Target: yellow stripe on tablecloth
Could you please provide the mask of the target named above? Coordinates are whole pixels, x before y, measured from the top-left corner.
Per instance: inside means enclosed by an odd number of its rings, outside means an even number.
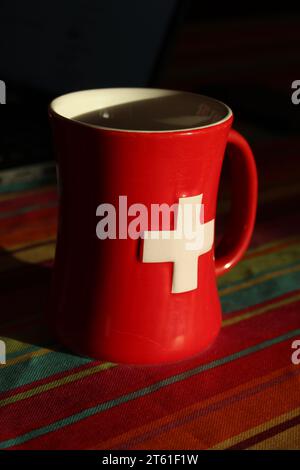
[[[281,432],[270,438],[268,438],[258,443],[253,446],[246,448],[249,450],[300,450],[300,425],[296,425],[296,426]]]
[[[11,269],[17,268],[21,263],[36,264],[53,259],[55,254],[55,242],[50,242],[44,245],[31,248],[24,249],[17,252],[12,255],[5,256],[1,255],[0,272],[5,272]]]
[[[277,302],[273,302],[270,304],[264,306],[231,318],[225,319],[223,320],[222,325],[226,327],[255,316],[260,315],[269,311],[271,311],[277,308],[288,305],[289,304],[297,301],[300,300],[300,293],[297,294],[281,300]]]
[[[85,369],[65,376],[59,379],[37,386],[3,399],[0,399],[0,407],[17,402],[21,400],[29,398],[41,393],[45,392],[63,385],[74,382],[85,377],[89,376],[116,366],[116,364],[107,362],[91,367]]]
[[[266,383],[291,371],[295,367],[292,365],[288,366],[256,378],[225,391],[217,394],[202,401],[199,401],[189,406],[183,408],[162,418],[157,419],[137,428],[132,429],[126,432],[105,441],[101,441],[98,445],[94,446],[93,449],[108,449],[116,448],[121,445],[130,440],[144,435],[149,431],[153,431],[164,426],[181,419],[190,414],[198,411],[207,407],[218,403],[222,401],[243,393],[253,387]]]
[[[283,423],[295,417],[300,416],[300,407],[298,407],[289,412],[285,413],[270,420],[237,435],[217,444],[210,449],[213,450],[223,450],[235,445],[243,441],[271,428],[275,426]]]
[[[220,297],[233,293],[238,291],[261,283],[280,276],[300,271],[300,263],[298,265],[266,273],[260,276],[255,277],[254,279],[250,279],[244,282],[242,282],[236,285],[226,287],[219,290]]]

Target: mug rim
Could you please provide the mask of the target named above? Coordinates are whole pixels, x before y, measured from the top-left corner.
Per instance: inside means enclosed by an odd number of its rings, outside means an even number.
[[[230,107],[221,101],[206,95],[185,91],[166,89],[162,88],[142,87],[108,87],[106,88],[97,88],[81,90],[67,93],[59,96],[51,101],[48,108],[50,116],[52,115],[64,120],[70,121],[83,126],[106,131],[119,132],[121,133],[152,134],[190,133],[194,131],[199,131],[203,129],[213,128],[230,121],[233,116],[233,113]],[[75,119],[73,119],[83,113],[78,112],[74,114],[74,111],[64,112],[58,110],[63,107],[63,102],[76,97],[80,99],[89,94],[90,98],[101,93],[126,93],[134,93],[141,98],[141,93],[148,95],[150,99],[152,95],[154,97],[163,96],[170,96],[177,93],[190,96],[195,96],[199,101],[203,98],[213,104],[223,106],[225,111],[227,111],[224,117],[212,123],[203,125],[197,125],[189,127],[180,127],[173,129],[161,129],[157,130],[116,128],[93,124]]]

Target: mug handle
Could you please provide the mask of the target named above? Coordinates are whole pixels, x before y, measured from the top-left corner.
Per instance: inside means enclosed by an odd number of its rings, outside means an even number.
[[[231,128],[228,138],[227,150],[230,167],[232,194],[232,198],[231,209],[228,223],[224,235],[216,249],[215,260],[215,267],[217,276],[221,275],[229,271],[242,257],[249,243],[253,231],[255,219],[257,203],[257,173],[256,166],[253,154],[249,145],[242,135]]]

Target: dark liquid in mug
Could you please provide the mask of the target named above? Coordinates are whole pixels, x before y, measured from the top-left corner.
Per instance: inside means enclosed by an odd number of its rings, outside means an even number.
[[[169,96],[165,96],[135,101],[127,103],[94,110],[74,117],[75,120],[102,127],[125,130],[154,131],[160,131],[186,129],[196,128],[213,124],[223,119],[227,116],[228,112],[227,108],[223,104],[203,96],[199,104],[199,97],[195,98],[194,94],[179,93]]]

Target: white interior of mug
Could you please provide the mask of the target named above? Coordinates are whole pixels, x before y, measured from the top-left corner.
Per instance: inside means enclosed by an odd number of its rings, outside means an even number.
[[[232,115],[231,109],[223,103],[212,98],[192,93],[169,90],[145,88],[110,88],[81,91],[67,94],[54,99],[49,107],[51,111],[64,118],[79,121],[83,124],[106,129],[131,132],[167,132],[182,131],[205,128],[217,125],[229,119]]]

